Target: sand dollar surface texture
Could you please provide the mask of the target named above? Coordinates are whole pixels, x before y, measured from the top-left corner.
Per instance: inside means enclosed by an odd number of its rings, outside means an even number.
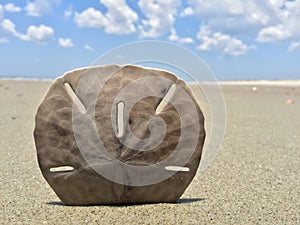
[[[43,175],[46,180],[61,200],[68,205],[122,204],[143,203],[175,202],[179,199],[194,177],[200,162],[205,137],[204,122],[204,117],[188,86],[173,74],[166,71],[129,65],[124,66],[112,65],[106,65],[74,70],[55,80],[47,92],[36,113],[34,135],[39,165]]]

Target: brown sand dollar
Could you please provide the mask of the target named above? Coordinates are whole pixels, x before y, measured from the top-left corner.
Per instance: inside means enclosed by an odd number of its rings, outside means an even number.
[[[203,115],[188,86],[174,75],[163,70],[144,68],[130,65],[124,66],[111,65],[79,69],[67,73],[53,82],[37,111],[34,135],[39,165],[43,175],[46,180],[61,200],[68,205],[123,204],[140,203],[176,202],[183,193],[194,177],[200,162],[205,136]]]

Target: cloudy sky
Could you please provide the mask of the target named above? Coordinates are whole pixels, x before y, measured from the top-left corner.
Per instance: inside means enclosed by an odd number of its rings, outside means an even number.
[[[0,0],[0,76],[56,77],[71,69],[91,65],[99,56],[116,47],[130,42],[148,40],[162,40],[177,44],[189,49],[202,58],[213,71],[219,80],[266,79],[300,79],[300,0],[253,0],[249,1],[235,0],[135,0],[96,0],[82,1],[60,0],[32,0],[22,1]]]

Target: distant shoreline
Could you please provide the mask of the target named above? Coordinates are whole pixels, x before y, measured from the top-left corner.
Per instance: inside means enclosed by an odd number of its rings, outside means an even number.
[[[243,86],[279,86],[296,87],[300,87],[300,80],[252,80],[254,81],[248,80],[250,81],[246,80],[245,81],[241,80],[242,81],[218,81],[218,84],[221,85],[227,85],[232,86],[230,85],[236,86],[234,85]]]
[[[2,78],[0,75],[0,80],[16,81],[52,81],[56,79],[57,78],[44,78],[28,77],[9,77],[9,76],[7,77],[3,76]]]
[[[230,80],[226,81],[217,81],[217,84],[223,86],[275,86],[296,87],[300,87],[300,80]],[[49,78],[19,77],[0,77],[0,80],[15,81],[39,81],[43,82],[43,81],[47,82],[51,82],[55,80],[57,78]],[[206,82],[200,82],[201,84],[206,85],[216,85],[216,82],[210,81]],[[192,85],[196,83],[194,82],[188,82],[188,84]]]

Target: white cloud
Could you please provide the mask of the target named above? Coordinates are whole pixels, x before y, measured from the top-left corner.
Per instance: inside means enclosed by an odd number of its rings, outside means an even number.
[[[7,43],[10,41],[6,38],[0,37],[0,44]]]
[[[33,2],[27,2],[25,9],[27,11],[27,15],[37,17],[41,17],[44,13],[48,13],[51,9],[50,3],[48,1],[42,0],[37,0]]]
[[[289,47],[288,50],[290,52],[291,52],[295,50],[300,47],[300,41],[295,41],[297,42],[292,42]]]
[[[179,37],[178,36],[175,29],[173,27],[171,30],[171,35],[167,38],[171,41],[174,41],[179,43],[182,44],[190,44],[194,43],[194,40],[192,38],[188,37],[183,38]]]
[[[52,11],[54,6],[59,4],[62,1],[60,0],[35,0],[33,1],[28,1],[26,6],[25,9],[27,13],[27,15],[36,17],[40,17]]]
[[[20,34],[16,31],[15,27],[15,24],[10,20],[8,19],[4,19],[1,24],[1,28],[5,31],[17,37]]]
[[[139,26],[140,32],[141,37],[152,37],[152,38],[161,36],[165,34],[170,31],[174,24],[177,13],[177,9],[182,3],[178,0],[139,0],[138,4],[141,10],[147,19],[141,21],[141,25]]]
[[[281,22],[284,13],[287,11],[283,9],[283,4],[286,0],[268,0],[264,1],[258,0],[247,1],[243,1],[223,0],[225,1],[213,0],[208,1],[206,0],[188,0],[189,5],[195,12],[195,16],[199,17],[199,21],[206,21],[206,25],[210,27],[211,29],[226,33],[233,33],[252,38],[256,37],[258,32],[263,28],[269,26],[273,26]]]
[[[276,13],[279,20],[274,23],[262,28],[259,32],[257,37],[257,41],[262,42],[270,42],[281,41],[289,39],[295,40],[300,38],[300,25],[299,21],[300,9],[300,0],[291,1],[269,0],[271,5],[278,8],[277,9]]]
[[[224,52],[225,54],[233,56],[237,56],[244,55],[248,53],[248,51],[256,49],[257,48],[253,45],[248,46],[239,39],[229,36],[229,35],[225,35],[223,34],[226,39],[228,36],[228,40],[225,40],[224,45],[225,45]]]
[[[0,3],[0,21],[2,21],[4,14],[4,10],[2,5]]]
[[[84,47],[87,51],[93,52],[96,50],[94,48],[89,45],[85,44]]]
[[[9,33],[17,38],[18,38],[25,41],[33,41],[41,44],[45,44],[51,40],[52,40],[54,36],[54,32],[53,28],[44,25],[36,26],[32,25],[28,27],[27,32],[28,33],[24,34],[20,33],[16,30],[15,25],[12,21],[8,19],[4,19],[0,25],[1,28],[8,33]]]
[[[118,0],[114,1],[106,0],[101,0],[101,2],[107,9],[107,11],[104,15],[102,12],[95,9],[91,7],[80,13],[75,13],[74,19],[79,27],[88,27],[99,28],[103,27],[106,33],[113,34],[130,34],[136,31],[135,23],[138,21],[138,15],[127,5],[125,0]]]
[[[292,36],[290,32],[286,29],[284,27],[281,23],[280,25],[276,26],[272,26],[265,28],[262,29],[259,33],[257,39],[258,42],[272,42],[284,40]]]
[[[73,15],[73,11],[72,6],[70,6],[65,10],[64,15],[67,19],[68,18],[72,16]]]
[[[72,39],[68,38],[67,39],[61,38],[59,38],[58,41],[60,47],[66,48],[70,48],[74,46]]]
[[[46,26],[42,24],[43,25],[38,26],[38,27],[33,25],[29,26],[27,30],[27,35],[26,35],[30,41],[34,41],[39,43],[44,44],[48,42],[53,39],[54,35],[54,31],[53,28]]]
[[[12,3],[7,3],[4,7],[5,11],[10,12],[20,12],[23,10],[21,8],[16,6]]]
[[[195,14],[195,13],[194,9],[190,7],[186,7],[180,14],[181,17],[191,16]]]
[[[79,27],[90,27],[95,28],[104,27],[109,25],[109,22],[105,17],[100,11],[94,9],[94,8],[91,7],[80,13],[75,12],[75,16],[74,19],[76,23]]]
[[[207,51],[216,50],[223,51],[225,54],[233,56],[238,56],[246,54],[248,51],[256,48],[252,45],[248,46],[239,39],[238,39],[227,34],[225,34],[218,32],[214,32],[210,30],[207,26],[202,25],[199,32],[198,31],[197,37],[201,42],[201,43],[197,48],[198,50]]]
[[[107,19],[110,21],[110,25],[105,28],[105,29],[107,33],[120,34],[129,34],[135,32],[136,30],[134,23],[138,21],[138,15],[127,5],[125,0],[117,0],[113,1],[109,0],[101,0],[102,4],[103,4],[108,8],[108,12],[105,14]]]
[[[269,0],[263,1],[259,0],[245,1],[240,1],[226,0],[222,1],[216,0],[187,0],[187,5],[181,14],[183,15],[188,14],[185,10],[190,7],[194,12],[194,16],[212,30],[216,30],[221,33],[228,34],[242,38],[251,39],[264,43],[289,40],[292,41],[299,40],[300,36],[300,25],[299,21],[300,9],[300,0]]]

